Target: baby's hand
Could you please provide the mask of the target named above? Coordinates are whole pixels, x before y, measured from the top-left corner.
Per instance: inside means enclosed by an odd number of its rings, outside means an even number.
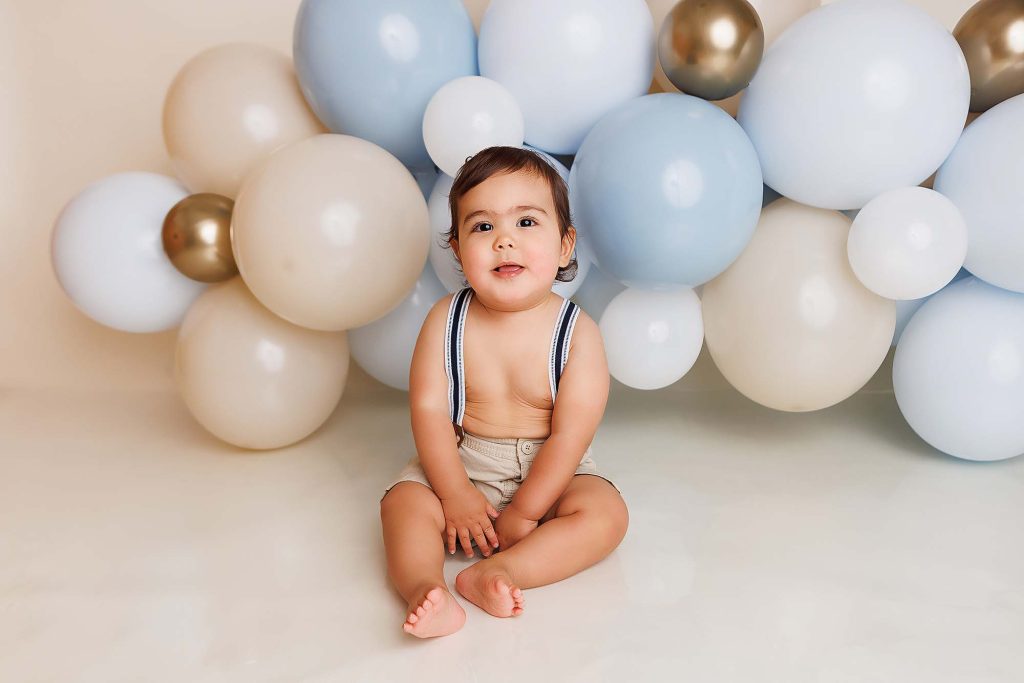
[[[511,506],[506,506],[495,524],[501,551],[508,549],[537,528],[538,520],[532,520],[524,516]]]
[[[469,486],[451,498],[441,498],[445,520],[449,553],[454,554],[457,534],[467,557],[472,557],[471,536],[476,539],[478,547],[486,558],[492,553],[491,547],[498,547],[498,538],[492,525],[490,517],[498,518],[499,514],[480,491],[473,486]]]

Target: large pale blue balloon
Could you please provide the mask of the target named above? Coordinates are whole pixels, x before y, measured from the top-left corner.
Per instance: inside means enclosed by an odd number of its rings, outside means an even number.
[[[700,285],[722,272],[738,257],[753,235],[762,205],[763,181],[755,150],[739,124],[719,107],[690,95],[661,93],[635,99],[610,112],[587,134],[570,171],[571,198],[577,228],[584,233],[596,263],[608,274],[628,286],[652,289]]]
[[[362,137],[388,150],[409,167],[432,168],[422,135],[423,114],[430,99],[442,85],[458,77],[478,74],[476,33],[461,0],[304,0],[299,8],[294,26],[293,47],[294,63],[303,94],[318,117],[334,132]]]
[[[958,139],[967,115],[970,98],[969,72],[962,51],[947,29],[927,12],[903,0],[840,0],[805,14],[790,25],[768,49],[739,106],[738,119],[758,151],[766,183],[785,196],[803,204],[838,210],[859,208],[885,190],[920,184],[939,167]]]
[[[1018,95],[989,109],[966,128],[952,152],[938,171],[933,188],[949,198],[962,213],[968,227],[968,250],[964,266],[978,277],[1000,287],[1024,293],[1024,95]]]
[[[351,357],[371,376],[390,387],[405,391],[409,391],[409,375],[413,353],[420,329],[427,315],[434,304],[448,293],[428,261],[411,291],[397,307],[381,318],[364,326],[347,330]]]
[[[910,320],[896,349],[893,365],[893,383],[896,400],[906,420],[918,435],[937,449],[960,458],[983,461],[1000,460],[1024,454],[1024,295],[991,286],[973,276],[951,285],[932,296]]]

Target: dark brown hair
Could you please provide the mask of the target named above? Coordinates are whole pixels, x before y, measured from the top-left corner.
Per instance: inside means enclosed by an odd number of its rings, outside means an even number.
[[[450,249],[450,240],[458,241],[458,201],[470,190],[494,175],[505,173],[513,173],[524,169],[543,178],[551,190],[560,236],[564,238],[572,222],[567,185],[555,168],[540,155],[528,149],[506,146],[493,146],[484,149],[467,159],[459,171],[450,190],[449,201],[451,224],[443,239],[442,247]],[[573,257],[567,266],[558,268],[555,281],[568,282],[575,278],[578,267],[577,260]],[[457,267],[462,274],[461,266]]]

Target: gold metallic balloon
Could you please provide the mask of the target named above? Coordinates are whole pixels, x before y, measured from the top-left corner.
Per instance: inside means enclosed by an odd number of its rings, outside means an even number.
[[[981,0],[966,12],[957,24],[953,33],[965,56],[969,71],[971,84],[970,111],[982,112],[1011,97],[1024,93],[1024,0]]]
[[[173,206],[165,217],[162,230],[163,247],[171,262],[181,273],[194,280],[211,283],[224,281],[239,273],[232,252],[230,229],[232,212],[234,203],[232,199],[214,193],[198,193],[186,197]]]
[[[749,85],[760,63],[764,49],[764,32],[758,13],[747,0],[681,0],[668,14],[661,26],[658,42],[659,60],[670,81],[681,91],[709,100],[720,100],[735,94]]]

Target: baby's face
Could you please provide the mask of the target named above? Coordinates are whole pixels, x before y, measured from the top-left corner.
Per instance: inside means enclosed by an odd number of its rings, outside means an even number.
[[[570,261],[575,241],[575,230],[570,227],[564,239],[560,236],[557,217],[551,190],[543,177],[522,170],[492,176],[469,191],[458,202],[458,220],[459,241],[450,242],[469,284],[488,306],[506,310],[519,310],[538,303],[548,295],[560,267],[566,267]],[[506,263],[518,264],[519,268],[498,268]]]

